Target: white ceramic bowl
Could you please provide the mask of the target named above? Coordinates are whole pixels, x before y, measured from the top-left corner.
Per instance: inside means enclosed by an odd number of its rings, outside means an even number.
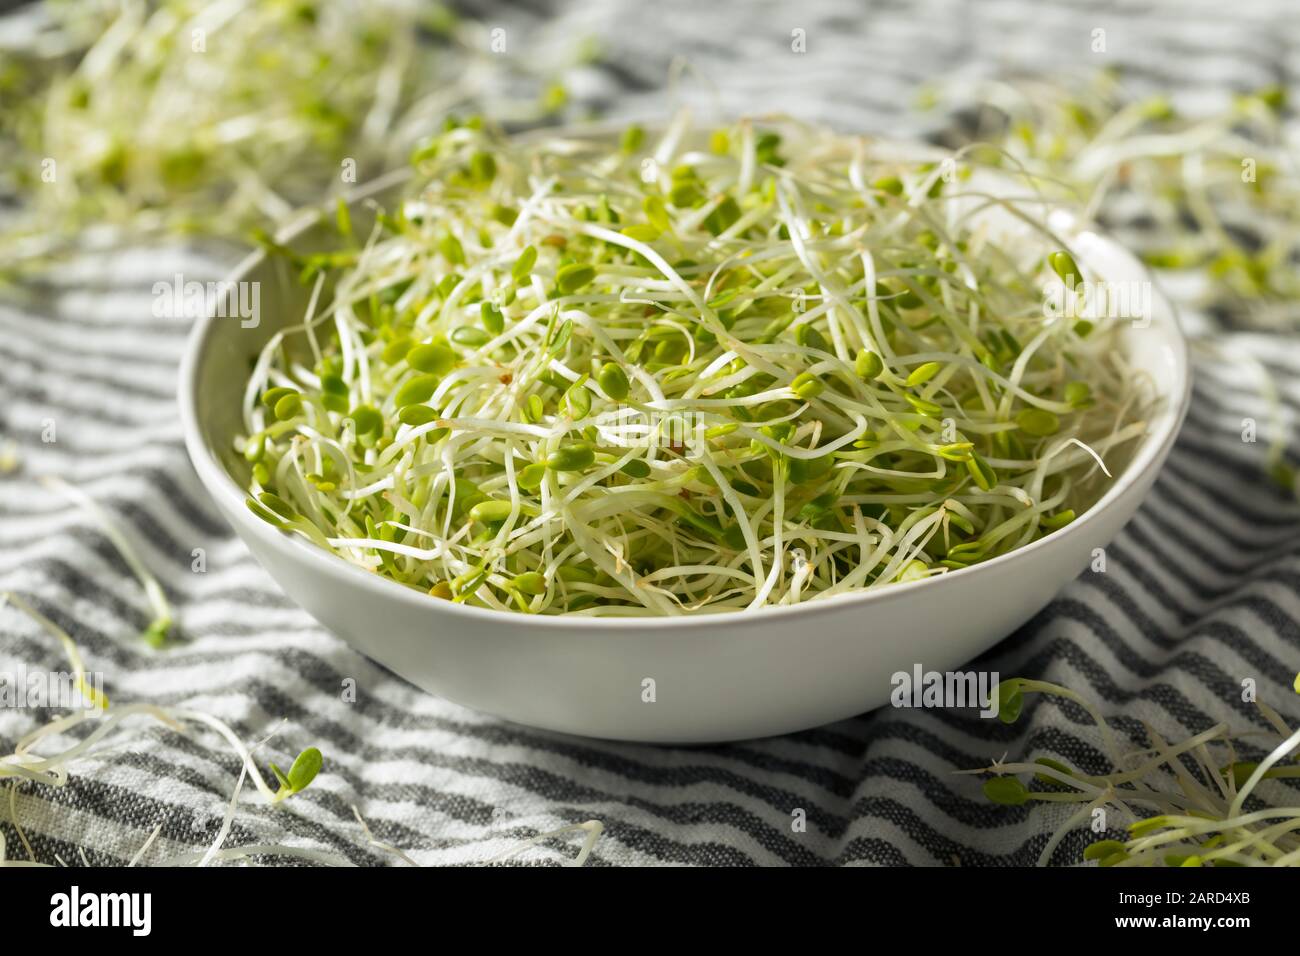
[[[1125,328],[1123,345],[1133,366],[1149,375],[1162,399],[1128,464],[1093,507],[1064,529],[1002,557],[933,578],[795,607],[688,619],[603,619],[525,616],[464,606],[428,597],[371,573],[266,524],[247,510],[242,479],[247,467],[231,445],[242,425],[239,404],[251,358],[286,319],[300,320],[307,294],[283,265],[258,253],[241,263],[231,280],[260,283],[261,322],[246,329],[238,319],[206,316],[193,329],[180,374],[180,405],[187,448],[204,486],[252,552],[290,597],[355,648],[431,693],[523,724],[588,736],[642,741],[691,743],[762,737],[817,726],[869,710],[888,701],[892,675],[899,671],[956,669],[1022,625],[1088,564],[1093,549],[1107,544],[1131,516],[1156,478],[1186,411],[1190,385],[1186,347],[1172,309],[1157,293],[1149,326]],[[1085,269],[1112,280],[1147,280],[1138,262],[1107,237],[1052,222],[1068,238]],[[331,230],[314,215],[285,230],[279,238],[296,249],[323,247]],[[391,183],[357,194],[353,219],[363,230],[370,218],[363,197],[393,189]],[[643,699],[646,679],[654,680],[654,702]]]

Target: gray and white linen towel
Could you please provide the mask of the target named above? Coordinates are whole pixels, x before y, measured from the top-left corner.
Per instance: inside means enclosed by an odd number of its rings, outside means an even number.
[[[286,722],[258,757],[286,761],[303,746],[319,745],[327,765],[311,789],[274,811],[244,800],[225,845],[278,844],[324,849],[363,865],[396,859],[368,845],[350,807],[361,810],[375,836],[425,865],[480,862],[535,834],[594,818],[605,825],[591,864],[824,864],[1029,865],[1060,819],[1051,807],[996,808],[982,799],[977,778],[952,774],[1002,756],[1057,756],[1097,767],[1101,759],[1093,727],[1080,710],[1035,700],[1014,727],[939,710],[886,709],[787,737],[710,747],[641,746],[579,739],[509,724],[426,695],[352,651],[286,599],[209,504],[183,452],[174,392],[187,321],[152,316],[152,283],[175,276],[219,278],[224,262],[176,247],[131,250],[75,262],[33,300],[6,293],[0,300],[0,441],[16,445],[21,467],[0,479],[0,589],[18,592],[76,638],[112,700],[183,704],[219,715],[252,741]],[[1125,64],[1154,88],[1250,89],[1281,81],[1296,92],[1300,20],[1286,2],[1075,5],[1032,1],[747,4],[537,1],[519,9],[464,2],[466,15],[517,30],[513,55],[588,33],[599,38],[600,59],[568,77],[578,104],[617,117],[659,117],[681,98],[731,113],[785,110],[851,129],[901,134],[919,129],[905,111],[920,85],[944,74]],[[1255,361],[1268,368],[1282,393],[1280,427],[1293,434],[1300,409],[1300,339],[1218,332],[1189,315],[1220,353],[1197,363],[1194,401],[1182,435],[1148,501],[1109,551],[1106,573],[1084,572],[1041,614],[982,658],[976,667],[1058,681],[1089,695],[1128,732],[1145,719],[1169,736],[1193,733],[1223,719],[1247,728],[1260,722],[1239,691],[1245,677],[1293,723],[1300,717],[1291,683],[1300,662],[1300,507],[1266,478],[1263,460],[1270,419]],[[38,860],[121,865],[161,826],[145,864],[208,845],[217,833],[240,766],[228,748],[208,736],[187,737],[154,726],[112,754],[77,765],[65,788],[18,787],[12,806]],[[148,620],[140,589],[100,529],[37,479],[59,474],[101,502],[159,576],[176,608],[181,642],[155,651],[137,637]],[[28,620],[5,608],[0,611],[0,672],[65,668],[59,648]],[[0,751],[57,714],[56,710],[0,708]],[[574,858],[577,839],[549,840],[517,859],[547,864]],[[1,790],[0,825],[11,858],[26,857]],[[1078,834],[1057,851],[1056,862],[1077,861],[1086,836]],[[692,63],[671,95],[664,89],[678,57]],[[1243,418],[1260,421],[1260,442],[1242,442]],[[1089,37],[1105,28],[1108,53],[1091,53]],[[805,31],[806,53],[791,52],[794,29]],[[344,679],[357,681],[356,702],[341,699]],[[192,570],[194,548],[205,549],[206,572]],[[794,809],[806,810],[806,831],[791,828]]]

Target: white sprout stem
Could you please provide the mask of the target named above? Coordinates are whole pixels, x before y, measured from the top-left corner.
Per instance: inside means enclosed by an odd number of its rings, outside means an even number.
[[[578,853],[573,860],[567,861],[565,865],[572,867],[580,867],[584,865],[603,831],[603,823],[598,820],[590,820],[582,823],[569,825],[550,831],[540,833],[516,846],[483,861],[480,865],[485,866],[499,862],[522,853],[545,840],[559,837],[578,832],[584,833],[585,837]]]
[[[121,532],[100,505],[82,490],[55,476],[47,476],[41,480],[47,485],[55,489],[90,514],[121,555],[143,588],[154,615],[155,623],[167,628],[172,623],[172,610],[159,581],[148,569],[134,547]]]

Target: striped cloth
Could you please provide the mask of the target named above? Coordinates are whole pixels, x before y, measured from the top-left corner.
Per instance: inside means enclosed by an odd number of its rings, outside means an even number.
[[[376,837],[424,865],[480,862],[535,834],[594,818],[605,825],[591,864],[827,864],[1002,865],[1031,863],[1061,817],[1049,806],[998,808],[981,798],[978,779],[953,773],[1003,756],[1055,756],[1101,769],[1096,735],[1082,711],[1035,698],[1014,727],[942,710],[884,710],[776,740],[677,749],[583,740],[512,725],[425,695],[349,649],[291,603],[251,558],[207,500],[183,453],[173,390],[188,323],[151,315],[151,284],[175,276],[218,278],[227,263],[212,255],[168,246],[87,258],[29,297],[9,292],[0,303],[0,441],[16,444],[20,468],[0,480],[0,589],[19,593],[76,638],[112,700],[182,704],[218,715],[251,741],[283,724],[258,758],[288,762],[301,747],[319,745],[327,765],[311,789],[275,810],[245,796],[225,845],[276,844],[324,849],[360,864],[392,863],[395,857],[369,846],[351,808],[358,807]],[[521,56],[593,33],[599,40],[599,61],[569,71],[576,108],[625,117],[661,116],[671,98],[726,112],[790,110],[851,129],[920,132],[904,111],[919,86],[941,72],[975,75],[1014,66],[1043,70],[1124,62],[1154,87],[1223,89],[1296,81],[1298,22],[1283,3],[1180,2],[1161,12],[1133,3],[1073,4],[1011,0],[975,5],[942,0],[744,5],[536,0],[516,13],[466,2],[466,14],[513,31],[511,49]],[[1264,448],[1272,427],[1291,431],[1300,408],[1300,345],[1264,335],[1215,333],[1193,314],[1202,338],[1193,406],[1180,440],[1146,505],[1107,553],[1106,573],[1085,572],[1036,618],[972,666],[1065,683],[1091,696],[1129,733],[1148,720],[1168,737],[1194,733],[1224,718],[1246,728],[1261,722],[1240,691],[1246,677],[1294,723],[1300,716],[1290,684],[1300,662],[1300,509],[1264,477]],[[186,736],[142,722],[140,733],[111,754],[78,764],[65,788],[19,787],[12,805],[38,860],[122,864],[161,826],[144,863],[203,848],[216,836],[240,766],[237,757],[212,735]],[[103,533],[81,512],[36,481],[51,473],[82,487],[104,505],[161,579],[178,612],[180,643],[155,651],[137,637],[149,620],[140,589]],[[0,672],[65,668],[59,649],[27,619],[0,609]],[[0,708],[0,751],[59,711]],[[549,839],[517,859],[546,864],[574,858],[576,839]],[[12,858],[25,855],[0,790],[0,827]],[[1276,416],[1263,397],[1265,367],[1282,394]],[[692,63],[669,98],[663,90],[679,56]],[[1085,834],[1067,839],[1056,862],[1078,860]],[[1107,54],[1089,51],[1094,28],[1107,30]],[[1245,418],[1259,421],[1260,442],[1242,441]],[[805,30],[806,54],[791,52],[792,30]],[[356,702],[340,699],[346,677],[357,682]],[[193,571],[193,549],[204,548],[206,572]],[[800,808],[808,826],[791,827]]]

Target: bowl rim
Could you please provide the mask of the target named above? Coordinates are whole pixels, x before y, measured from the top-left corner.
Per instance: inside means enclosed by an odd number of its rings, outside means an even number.
[[[811,617],[908,598],[920,589],[944,586],[947,581],[1034,559],[1037,553],[1072,536],[1086,535],[1105,509],[1114,505],[1149,471],[1159,468],[1173,445],[1189,407],[1192,382],[1188,346],[1177,309],[1138,260],[1124,246],[1092,224],[1075,222],[1077,231],[1088,234],[1153,283],[1153,324],[1166,324],[1174,363],[1171,393],[1157,396],[1167,404],[1158,410],[1136,453],[1096,502],[1070,524],[1021,547],[978,564],[913,581],[893,583],[879,589],[851,592],[795,605],[773,606],[676,617],[531,615],[440,600],[355,565],[300,538],[267,525],[245,509],[246,492],[223,467],[204,438],[198,415],[198,373],[205,344],[219,324],[214,302],[195,323],[187,339],[178,374],[178,399],[185,447],[203,485],[240,526],[288,559],[306,563],[342,585],[369,588],[376,597],[403,602],[454,619],[547,629],[612,630],[710,630],[720,625],[781,620],[794,616]],[[409,169],[397,169],[346,192],[342,198],[351,207],[410,179]],[[307,207],[274,232],[276,242],[289,244],[326,217],[324,207]],[[520,138],[542,135],[585,137],[606,135],[614,124],[595,123],[526,132]],[[225,283],[239,283],[268,258],[265,250],[252,251],[225,276]]]

